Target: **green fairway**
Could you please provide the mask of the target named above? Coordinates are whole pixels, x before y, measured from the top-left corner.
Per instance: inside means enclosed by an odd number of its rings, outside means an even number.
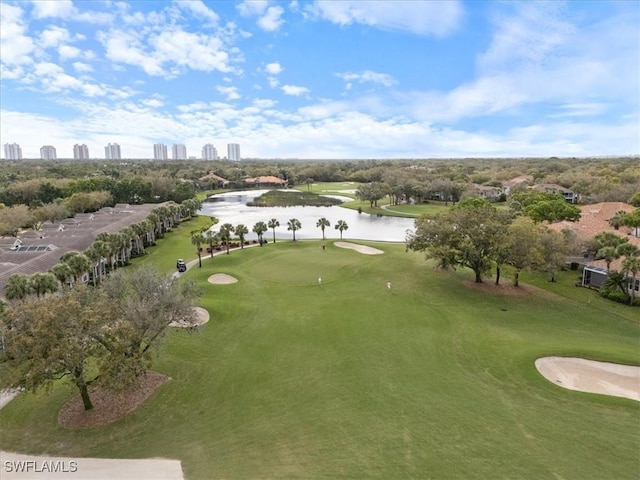
[[[153,369],[172,377],[138,410],[112,425],[90,430],[69,431],[57,426],[58,409],[76,392],[68,383],[57,385],[49,395],[22,394],[0,411],[0,448],[24,453],[119,458],[165,457],[181,460],[186,479],[315,478],[352,479],[632,479],[640,473],[640,401],[569,391],[547,382],[535,369],[534,359],[549,355],[569,355],[639,365],[640,322],[637,310],[603,301],[589,291],[572,287],[576,272],[569,272],[551,286],[538,276],[531,277],[540,288],[509,297],[470,288],[471,271],[437,272],[418,253],[406,252],[402,244],[370,244],[386,253],[372,256],[337,247],[330,241],[322,252],[320,241],[282,242],[208,258],[186,274],[202,287],[201,305],[210,311],[212,320],[196,332],[172,330],[164,341]],[[195,258],[187,236],[175,241],[169,236],[144,260],[165,259],[174,267],[176,257]],[[233,285],[211,285],[206,279],[214,273],[226,273],[240,280]]]

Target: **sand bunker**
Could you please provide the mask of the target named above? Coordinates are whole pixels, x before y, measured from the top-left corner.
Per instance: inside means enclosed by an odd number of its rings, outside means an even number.
[[[226,274],[219,273],[217,274],[212,275],[208,278],[208,282],[214,284],[232,284],[237,282],[239,281],[235,278],[231,276]]]
[[[84,479],[101,480],[121,479],[140,480],[184,480],[180,461],[165,459],[113,459],[66,457],[33,456],[1,451],[0,456],[2,463],[2,480],[18,479],[23,480],[33,480],[49,478],[72,480]]]
[[[196,314],[196,318],[194,322],[172,322],[168,325],[171,327],[182,328],[187,328],[200,326],[206,323],[210,320],[210,316],[208,311],[201,307],[192,307]]]
[[[539,372],[549,381],[564,388],[579,391],[628,398],[640,401],[640,366],[633,366],[588,360],[579,358],[561,357],[544,357],[536,360],[535,365]]]
[[[334,242],[334,245],[341,248],[351,249],[363,254],[370,255],[377,255],[385,253],[381,250],[367,246],[361,245],[356,244],[348,242]]]

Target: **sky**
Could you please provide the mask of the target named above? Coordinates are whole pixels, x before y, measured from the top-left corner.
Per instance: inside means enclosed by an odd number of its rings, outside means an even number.
[[[227,156],[227,143],[239,143],[243,158],[362,159],[367,158],[572,157],[640,154],[640,2],[633,0],[611,1],[586,0],[556,1],[411,0],[175,1],[0,1],[0,143],[20,143],[25,158],[38,158],[43,144],[56,146],[58,158],[72,158],[73,144],[87,144],[91,158],[103,158],[106,143],[119,143],[123,158],[152,158],[154,143],[186,144],[188,155],[200,158],[203,144],[213,143],[221,157]]]

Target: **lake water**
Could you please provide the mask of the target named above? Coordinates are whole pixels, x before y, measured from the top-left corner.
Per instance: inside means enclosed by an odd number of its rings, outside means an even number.
[[[329,239],[340,239],[340,232],[334,228],[339,219],[345,221],[349,228],[343,232],[343,239],[400,242],[404,242],[408,230],[414,230],[414,219],[371,215],[338,206],[324,207],[302,206],[290,207],[250,207],[245,204],[268,190],[252,190],[250,191],[228,192],[212,196],[209,201],[203,202],[200,213],[218,218],[220,223],[213,229],[224,223],[243,224],[249,229],[248,241],[258,238],[251,230],[254,224],[260,221],[267,222],[274,217],[279,221],[280,227],[276,228],[276,239],[292,239],[292,232],[287,230],[287,221],[296,217],[303,227],[296,231],[296,239],[322,239],[322,230],[316,226],[318,220],[323,217],[330,221],[331,226],[325,228],[325,237]],[[265,239],[272,239],[273,232],[270,228],[265,234]],[[352,199],[335,195],[326,195],[348,201]]]

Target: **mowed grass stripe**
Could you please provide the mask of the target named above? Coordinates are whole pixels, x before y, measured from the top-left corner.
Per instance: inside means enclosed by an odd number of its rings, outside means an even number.
[[[532,360],[545,354],[576,355],[640,364],[638,323],[617,314],[604,317],[600,309],[591,310],[586,303],[545,292],[506,297],[468,288],[469,272],[437,272],[418,254],[404,251],[403,245],[372,244],[386,253],[372,257],[328,244],[324,253],[318,241],[280,242],[208,259],[187,274],[203,287],[202,305],[211,311],[211,321],[198,332],[171,331],[164,343],[154,368],[173,377],[138,411],[113,425],[91,431],[68,432],[54,424],[58,407],[74,392],[70,387],[58,386],[49,397],[24,395],[0,411],[3,447],[25,452],[130,458],[159,456],[180,459],[188,479],[229,478],[633,478],[639,468],[638,403],[629,400],[569,391],[550,384],[537,373]],[[206,280],[212,273],[228,273],[240,281],[231,285],[211,285]]]

